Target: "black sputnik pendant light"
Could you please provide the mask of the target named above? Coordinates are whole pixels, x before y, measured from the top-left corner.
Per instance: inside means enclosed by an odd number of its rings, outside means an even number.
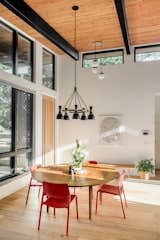
[[[59,107],[59,111],[56,118],[59,119],[68,120],[70,119],[69,114],[72,113],[72,119],[91,120],[95,119],[94,115],[92,111],[92,106],[91,106],[88,108],[85,102],[82,98],[77,89],[77,62],[75,59],[75,84],[74,89],[70,97],[68,98],[64,107],[60,106]],[[76,47],[76,12],[78,11],[79,7],[77,6],[73,6],[72,9],[75,13],[75,39],[74,37],[75,49]],[[62,112],[64,112],[64,116],[63,114]]]

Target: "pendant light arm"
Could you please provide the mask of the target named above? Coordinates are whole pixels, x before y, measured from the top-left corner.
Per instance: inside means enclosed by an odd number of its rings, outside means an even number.
[[[63,109],[64,112],[65,108],[69,109],[69,108],[71,105],[74,98],[75,92],[74,90],[72,94],[69,98],[68,98],[65,105]]]
[[[80,100],[85,107],[87,113],[88,110],[89,111],[87,106],[85,102],[79,93],[78,91],[77,94]]]

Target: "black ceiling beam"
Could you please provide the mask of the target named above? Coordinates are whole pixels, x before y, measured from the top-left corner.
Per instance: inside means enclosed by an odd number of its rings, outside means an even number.
[[[123,36],[124,44],[125,42],[126,53],[129,54],[131,53],[130,46],[130,41],[128,28],[127,21],[126,13],[125,8],[124,0],[114,0],[118,16],[120,25],[121,27],[121,31]]]
[[[12,0],[1,0],[0,2],[6,7],[22,19],[40,33],[46,38],[56,45],[56,46],[62,50],[71,57],[76,60],[80,59],[79,58],[79,52],[68,42],[55,30],[44,20],[28,5],[22,0],[16,0],[18,1]]]

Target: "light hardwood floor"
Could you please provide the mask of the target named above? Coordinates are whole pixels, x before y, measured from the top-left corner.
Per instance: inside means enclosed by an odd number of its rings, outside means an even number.
[[[51,208],[48,215],[45,208],[43,212],[40,232],[37,231],[37,225],[39,209],[39,204],[40,200],[38,200],[37,189],[32,189],[27,207],[25,205],[26,188],[21,190],[0,201],[0,240],[57,240],[61,239],[80,240],[160,240],[160,206],[157,206],[144,204],[129,202],[128,207],[126,220],[123,220],[120,206],[120,202],[112,197],[113,196],[106,195],[103,200],[103,205],[100,209],[98,216],[93,213],[93,221],[88,221],[88,193],[86,188],[76,190],[77,192],[79,203],[79,211],[80,219],[78,223],[75,216],[75,205],[73,201],[71,208],[71,214],[69,230],[69,237],[65,238],[66,216],[66,210],[62,209],[57,209],[57,215],[55,219]],[[93,210],[95,210],[95,197],[96,189],[94,188]]]

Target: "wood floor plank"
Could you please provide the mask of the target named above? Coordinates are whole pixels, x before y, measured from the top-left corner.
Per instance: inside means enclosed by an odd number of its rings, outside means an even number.
[[[71,208],[71,214],[69,230],[69,237],[65,238],[66,216],[66,209],[57,209],[56,214],[56,218],[54,218],[52,209],[51,208],[48,215],[45,208],[43,210],[41,228],[39,232],[37,230],[37,224],[39,211],[40,199],[38,200],[37,189],[32,189],[27,207],[25,204],[26,188],[19,191],[0,201],[0,240],[55,240],[69,239],[70,240],[140,240],[160,240],[160,231],[159,227],[160,223],[160,206],[150,205],[140,203],[130,202],[128,207],[126,220],[123,219],[119,200],[107,195],[103,197],[103,205],[99,207],[98,216],[94,215],[95,207],[95,198],[96,188],[94,188],[93,211],[93,219],[91,222],[88,218],[88,188],[82,188],[76,190],[79,202],[79,211],[80,219],[77,223],[75,208],[75,204],[73,201]]]

